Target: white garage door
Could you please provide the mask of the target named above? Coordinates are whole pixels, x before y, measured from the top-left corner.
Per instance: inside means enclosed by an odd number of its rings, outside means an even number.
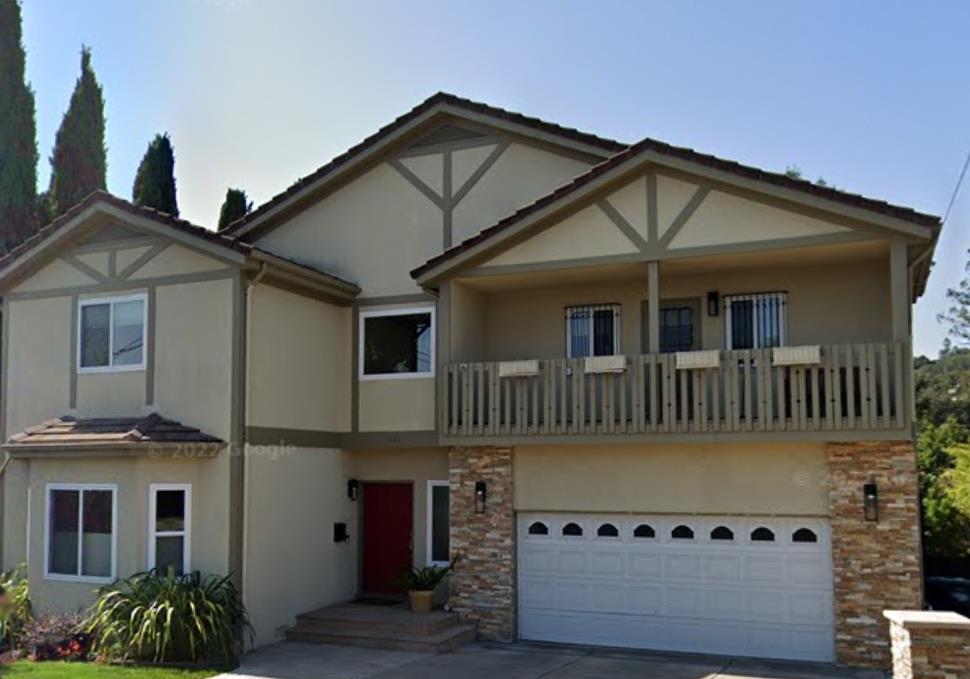
[[[519,635],[522,639],[651,649],[807,660],[832,661],[834,656],[831,542],[828,521],[759,518],[526,513],[518,516]]]

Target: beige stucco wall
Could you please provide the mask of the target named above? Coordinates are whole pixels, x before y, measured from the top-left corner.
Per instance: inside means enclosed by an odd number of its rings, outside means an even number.
[[[141,416],[154,411],[230,441],[231,410],[233,307],[232,281],[227,279],[155,286],[154,323],[149,325],[149,350],[155,353],[153,404],[147,402],[147,371],[76,375],[77,406],[70,408],[72,330],[72,298],[66,295],[28,299],[8,298],[5,321],[8,331],[6,433],[10,435],[51,418],[69,414],[80,417]],[[93,586],[43,582],[39,569],[43,569],[43,483],[50,482],[119,483],[119,574],[126,575],[145,566],[148,483],[164,481],[194,483],[194,510],[202,513],[197,524],[204,544],[193,560],[197,567],[213,572],[226,573],[228,548],[228,456],[213,460],[197,461],[131,459],[12,462],[4,476],[3,566],[9,568],[27,559],[29,534],[32,579],[37,580],[35,599],[40,606],[56,604],[63,608],[77,607],[86,598]],[[54,264],[22,283],[18,292],[53,290],[79,284],[70,272]],[[185,253],[185,262],[170,258],[167,276],[199,270],[201,254],[172,246],[171,254]],[[146,281],[133,281],[127,289],[80,295],[81,299],[146,291]],[[209,259],[206,271],[228,270],[225,264]],[[30,529],[27,520],[27,489],[30,493]],[[92,255],[85,260],[101,266]]]
[[[512,143],[482,178],[472,191],[455,207],[453,214],[453,226],[454,242],[459,242],[488,226],[585,171],[588,167],[587,163],[520,143]]]
[[[888,263],[880,259],[803,267],[739,269],[707,274],[668,276],[661,274],[660,300],[694,298],[700,303],[702,348],[724,349],[724,313],[713,317],[706,314],[706,293],[715,289],[722,295],[756,292],[787,291],[789,344],[888,341],[891,337]],[[467,360],[510,360],[528,358],[552,358],[565,356],[565,307],[584,304],[621,303],[621,353],[640,353],[644,348],[641,342],[641,304],[647,297],[646,274],[641,281],[636,280],[596,283],[594,277],[582,286],[573,284],[541,290],[508,291],[483,293],[484,301],[475,308],[483,308],[484,336],[478,355],[466,349]],[[457,319],[472,316],[467,310],[452,314]],[[462,332],[455,330],[452,335],[462,336]]]
[[[282,628],[293,625],[296,615],[314,608],[352,598],[358,591],[361,541],[360,524],[361,503],[348,500],[345,482],[353,477],[363,482],[395,481],[413,483],[414,565],[425,565],[427,544],[427,481],[448,479],[447,451],[432,449],[387,449],[346,452],[334,449],[284,448],[248,446],[246,462],[247,492],[246,555],[244,573],[245,601],[256,632],[258,646],[278,640]],[[335,522],[347,522],[350,543],[333,543],[332,528]]]
[[[827,516],[829,506],[824,445],[783,443],[721,444],[684,444],[625,446],[564,445],[560,446],[521,446],[514,450],[515,506],[518,511],[585,511],[608,512],[741,514]]]
[[[20,469],[6,481],[24,484],[25,511],[20,512],[20,534],[24,533],[26,517],[29,512],[29,537],[22,540],[6,535],[5,565],[9,567],[21,562],[29,540],[29,576],[32,599],[39,610],[76,611],[92,603],[97,584],[49,580],[44,577],[44,555],[46,487],[47,483],[80,483],[117,484],[117,573],[121,578],[143,570],[148,566],[148,525],[149,485],[155,483],[192,484],[191,547],[191,567],[206,573],[226,573],[228,569],[228,456],[222,455],[214,459],[155,459],[147,457],[134,459],[34,460],[15,463]],[[29,491],[29,504],[25,501]]]
[[[255,285],[250,291],[248,322],[247,423],[252,426],[345,432],[351,428],[352,324],[352,308],[333,305],[265,285]]]
[[[255,630],[257,646],[279,640],[281,628],[294,625],[296,614],[353,597],[357,592],[359,536],[356,529],[358,506],[347,499],[346,490],[350,461],[348,453],[332,449],[291,448],[280,450],[273,447],[247,446],[246,469],[246,509],[244,579],[244,599]],[[333,522],[348,522],[351,539],[350,543],[336,544],[332,538]]]
[[[359,430],[363,432],[376,431],[429,431],[435,429],[435,377],[427,378],[362,380],[359,384]]]
[[[439,252],[442,244],[442,217],[440,209],[385,162],[331,194],[257,241],[260,246],[270,251],[314,266],[357,283],[362,287],[362,296],[411,295],[420,291],[408,272]]]

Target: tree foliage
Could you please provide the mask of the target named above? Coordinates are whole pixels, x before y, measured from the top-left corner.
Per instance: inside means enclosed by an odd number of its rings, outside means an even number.
[[[52,215],[57,216],[79,202],[93,191],[106,188],[106,162],[104,103],[102,89],[91,66],[91,50],[82,46],[81,57],[81,72],[76,82],[68,108],[56,135],[53,153],[50,159],[52,171],[47,197]]]
[[[919,356],[914,362],[916,407],[919,424],[917,443],[920,488],[923,510],[924,543],[927,555],[948,557],[970,556],[970,349],[955,349],[947,346],[936,361]]]
[[[251,211],[252,207],[252,202],[248,198],[244,190],[233,188],[227,189],[225,198],[220,210],[218,225],[218,230],[222,230],[226,228],[235,221],[243,217]]]
[[[0,0],[0,250],[7,250],[28,237],[37,228],[37,214],[36,175],[38,156],[37,151],[34,92],[25,81],[25,52],[22,42],[21,14],[18,0]]]
[[[970,346],[970,256],[964,270],[966,275],[955,288],[948,288],[947,293],[947,298],[951,305],[947,312],[939,315],[939,320],[949,325],[948,333],[953,342],[961,346]]]
[[[132,199],[135,204],[155,209],[173,216],[178,216],[174,168],[175,160],[173,148],[169,137],[166,133],[156,135],[149,144],[136,173],[132,191]]]

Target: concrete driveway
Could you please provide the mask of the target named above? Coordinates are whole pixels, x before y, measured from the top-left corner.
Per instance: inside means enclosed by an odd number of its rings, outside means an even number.
[[[697,655],[687,655],[527,644],[504,645],[468,644],[452,654],[434,655],[335,646],[282,643],[248,654],[239,669],[216,679],[559,679],[740,679],[882,679],[887,675],[880,671],[846,670],[818,664],[764,661]]]

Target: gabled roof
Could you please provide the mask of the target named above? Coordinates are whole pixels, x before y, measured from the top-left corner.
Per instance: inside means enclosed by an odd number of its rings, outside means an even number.
[[[941,225],[939,217],[887,202],[793,178],[785,174],[767,171],[682,147],[677,147],[649,138],[645,139],[617,153],[565,184],[557,188],[492,225],[432,258],[411,272],[412,277],[419,279],[432,270],[453,260],[476,246],[491,241],[499,242],[502,234],[527,218],[546,208],[559,204],[564,205],[584,188],[613,173],[651,157],[662,163],[667,159],[686,162],[696,166],[710,168],[738,178],[788,190],[809,197],[831,201],[835,205],[861,209],[876,215],[880,215],[936,230]]]
[[[40,247],[56,236],[69,230],[88,211],[105,205],[140,219],[146,219],[173,232],[212,246],[238,264],[253,260],[256,264],[267,263],[280,276],[302,276],[328,286],[338,296],[355,297],[361,290],[356,284],[310,266],[273,254],[228,234],[213,231],[151,208],[135,205],[104,191],[95,191],[0,258],[0,286],[20,265],[29,261],[40,252]]]
[[[331,161],[310,174],[299,179],[288,188],[229,226],[227,232],[241,235],[274,211],[306,191],[314,189],[384,141],[437,113],[454,115],[460,117],[464,115],[479,117],[497,123],[504,123],[539,134],[563,144],[567,143],[593,155],[605,158],[626,148],[626,144],[515,112],[474,101],[443,92],[438,92]]]
[[[198,429],[164,417],[157,412],[143,417],[94,418],[80,419],[70,416],[64,416],[44,422],[37,426],[28,428],[10,437],[3,447],[11,452],[28,449],[34,450],[71,448],[104,450],[108,449],[156,446],[168,444],[204,444],[208,446],[223,446],[225,441],[217,437],[207,434]]]

